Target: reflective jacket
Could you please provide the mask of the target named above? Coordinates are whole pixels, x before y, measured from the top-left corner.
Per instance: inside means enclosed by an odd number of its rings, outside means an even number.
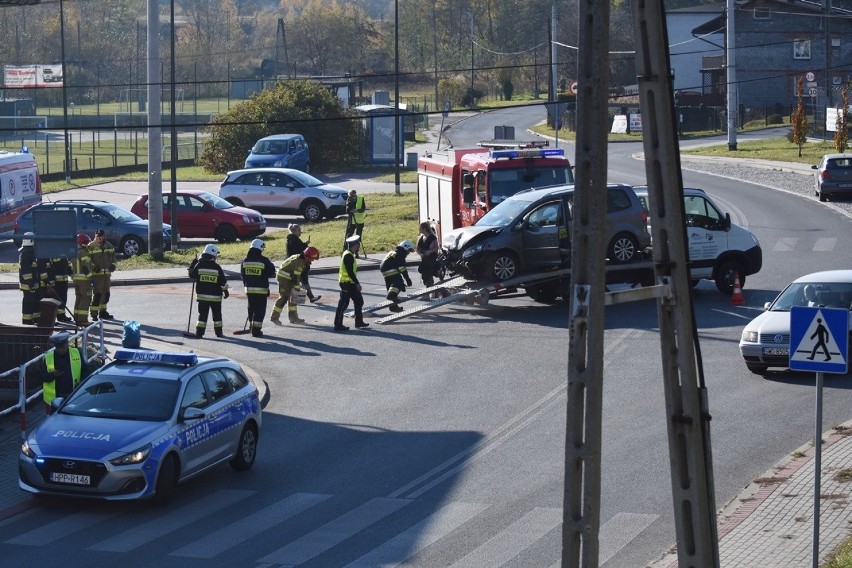
[[[214,302],[221,302],[223,293],[228,287],[227,280],[221,267],[210,255],[203,254],[198,261],[193,261],[188,270],[189,277],[196,280],[196,297],[197,301]]]
[[[354,200],[350,198],[347,201],[347,213],[351,215],[354,223],[358,225],[364,225],[366,214],[366,209],[364,197],[357,194]]]
[[[388,253],[380,264],[380,270],[383,276],[387,280],[399,276],[407,277],[406,257],[408,253],[398,248]]]
[[[248,252],[246,257],[241,264],[241,277],[247,294],[261,294],[267,296],[269,289],[269,279],[276,276],[276,270],[274,265],[268,258],[263,255],[259,249],[251,248]]]
[[[85,282],[91,280],[91,261],[88,250],[87,245],[80,245],[78,248],[77,255],[72,264],[72,278],[74,282]]]
[[[293,255],[283,261],[277,273],[277,279],[279,283],[290,281],[296,286],[298,286],[302,272],[307,264],[307,261],[300,255]]]
[[[34,248],[31,246],[25,246],[21,251],[19,259],[19,287],[21,291],[28,292],[37,292],[46,287],[47,280],[48,276],[47,271],[47,266],[43,259],[36,259],[34,253]]]
[[[55,369],[55,351],[52,350],[45,354],[44,359],[47,375],[51,380],[45,380],[43,384],[43,398],[45,403],[49,405],[57,397],[56,388],[56,379],[52,376]],[[81,380],[83,366],[80,352],[78,348],[74,347],[69,347],[68,352],[70,363],[72,378],[72,391]],[[62,393],[63,397],[70,393]]]
[[[95,239],[88,246],[92,271],[93,276],[109,276],[114,269],[116,256],[114,246],[104,238],[103,245],[99,245]]]

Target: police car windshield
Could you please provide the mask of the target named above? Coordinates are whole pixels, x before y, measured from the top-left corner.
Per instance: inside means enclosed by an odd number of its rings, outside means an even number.
[[[518,199],[516,198],[503,201],[494,207],[474,224],[478,227],[504,227],[514,222],[529,206],[531,202],[526,199]]]
[[[147,377],[134,377],[119,375],[97,374],[82,384],[71,396],[62,407],[59,413],[77,416],[96,417],[146,421],[165,421],[171,417],[175,409],[180,383],[176,380],[155,379]]]

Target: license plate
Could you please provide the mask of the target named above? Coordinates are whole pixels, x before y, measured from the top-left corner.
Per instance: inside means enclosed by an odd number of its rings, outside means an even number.
[[[767,347],[763,348],[762,352],[764,356],[789,356],[789,348],[771,348]]]
[[[86,475],[70,474],[54,472],[50,474],[50,478],[51,482],[78,485],[90,485],[90,476]]]
[[[847,189],[852,188],[852,183],[841,183],[837,186],[842,189]]]

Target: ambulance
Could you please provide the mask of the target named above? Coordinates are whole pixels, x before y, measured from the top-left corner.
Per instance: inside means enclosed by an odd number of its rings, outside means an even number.
[[[0,151],[0,233],[12,232],[16,218],[24,211],[33,205],[41,203],[42,199],[42,189],[36,159],[26,146],[19,152],[12,152]]]

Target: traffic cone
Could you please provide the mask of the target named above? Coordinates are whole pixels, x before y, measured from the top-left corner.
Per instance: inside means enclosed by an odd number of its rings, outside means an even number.
[[[734,280],[734,285],[733,292],[731,298],[731,304],[736,305],[741,305],[745,304],[745,299],[742,293],[739,276],[735,271]]]

